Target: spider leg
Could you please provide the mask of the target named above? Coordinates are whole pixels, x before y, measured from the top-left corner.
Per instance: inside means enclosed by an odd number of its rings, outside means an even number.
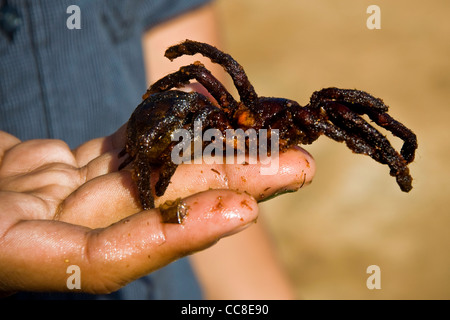
[[[126,166],[134,160],[134,158],[129,155],[127,155],[127,156],[123,162],[119,165],[118,170],[119,171],[126,167]],[[122,156],[121,157],[119,153],[119,158],[123,157]],[[125,151],[125,149],[122,150]]]
[[[226,89],[221,82],[214,77],[201,63],[196,63],[182,67],[177,71],[162,78],[150,86],[143,98],[144,100],[152,94],[165,91],[188,84],[191,79],[195,79],[214,97],[221,107],[230,112],[234,112],[237,107],[237,102],[233,97]]]
[[[145,152],[139,152],[136,156],[136,158],[133,164],[134,168],[133,175],[133,180],[135,180],[137,184],[140,202],[143,209],[147,210],[151,209],[155,207],[154,201],[154,197],[152,192],[151,174],[154,168],[148,163],[148,160],[144,153]]]
[[[371,120],[380,126],[390,131],[393,135],[398,137],[404,141],[402,148],[400,153],[407,163],[411,163],[414,159],[417,146],[417,139],[415,134],[409,129],[401,123],[392,118],[387,112],[388,108],[381,99],[376,98],[365,92],[357,90],[342,89],[334,88],[326,88],[314,93],[311,98],[311,105],[317,107],[320,102],[324,100],[330,100],[342,103],[358,114],[367,114]]]
[[[165,53],[166,57],[172,60],[183,55],[192,55],[199,53],[208,58],[213,62],[221,65],[231,77],[242,101],[245,105],[251,107],[257,103],[258,97],[254,88],[249,81],[243,67],[238,63],[229,55],[208,44],[189,40],[185,40],[185,41],[177,45],[172,46],[167,49]]]
[[[396,177],[397,182],[402,191],[409,192],[412,188],[412,178],[409,173],[406,160],[392,147],[390,143],[382,134],[350,108],[342,103],[323,99],[320,103],[320,107],[324,110],[325,114],[321,122],[323,127],[325,128],[324,133],[328,136],[338,141],[344,140],[349,148],[354,152],[368,155],[378,162],[386,164],[390,167],[390,174]],[[333,132],[341,132],[337,137]],[[312,108],[317,108],[318,104]]]
[[[160,171],[159,178],[155,186],[155,193],[157,197],[163,196],[170,183],[170,179],[174,174],[178,166],[178,165],[169,159],[169,160],[164,162],[164,164],[160,167]]]
[[[320,109],[300,106],[297,102],[292,101],[292,107],[282,110],[270,119],[268,125],[273,129],[280,129],[280,142],[289,146],[293,144],[311,144],[323,134],[336,141],[341,142],[346,142],[350,149],[357,153],[369,154],[374,152],[374,148],[370,146],[361,138],[354,134],[348,133],[331,122],[327,118]]]

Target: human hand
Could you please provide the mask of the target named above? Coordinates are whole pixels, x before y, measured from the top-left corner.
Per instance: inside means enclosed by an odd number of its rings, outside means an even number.
[[[158,209],[142,211],[137,201],[137,192],[129,170],[116,171],[119,163],[118,155],[124,144],[124,126],[113,135],[89,141],[72,151],[64,142],[57,140],[32,140],[24,142],[0,130],[0,291],[4,293],[19,291],[67,291],[68,266],[75,265],[81,269],[81,292],[104,293],[115,291],[126,284],[179,258],[212,245],[222,237],[238,232],[257,218],[258,210],[255,197],[259,200],[281,190],[295,190],[305,183],[310,182],[314,174],[314,162],[307,153],[298,148],[292,149],[280,155],[280,174],[273,176],[259,176],[257,165],[180,165],[165,195],[156,201],[156,206],[166,200],[181,197],[188,208],[188,214],[181,225],[162,223]]]

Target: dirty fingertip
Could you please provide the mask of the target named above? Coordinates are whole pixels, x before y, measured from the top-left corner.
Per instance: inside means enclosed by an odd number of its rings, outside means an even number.
[[[314,177],[316,170],[316,165],[313,156],[302,148],[295,146],[280,155],[280,164],[277,176],[271,182],[270,189],[266,188],[258,199],[259,200],[266,200],[269,195],[270,199],[274,196],[288,192],[293,192],[311,183]]]
[[[202,213],[196,217],[202,220],[219,219],[227,221],[234,221],[247,222],[256,218],[258,211],[257,203],[253,197],[246,193],[229,190],[209,190],[198,194],[198,196],[189,197],[185,202],[193,209]]]
[[[181,227],[178,232],[188,232],[192,231],[191,237],[218,239],[240,231],[255,222],[258,215],[258,208],[256,200],[247,193],[242,193],[230,190],[211,190],[199,193],[181,200],[183,208],[183,219],[179,227]]]

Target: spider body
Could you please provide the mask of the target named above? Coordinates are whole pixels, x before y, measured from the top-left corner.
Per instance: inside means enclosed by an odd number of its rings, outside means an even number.
[[[408,164],[413,161],[418,142],[414,133],[387,113],[388,108],[381,99],[376,98],[365,92],[357,90],[329,88],[314,92],[307,106],[301,106],[295,101],[281,98],[259,97],[247,77],[242,67],[229,55],[208,44],[187,40],[166,50],[165,56],[172,60],[182,55],[192,55],[199,53],[222,66],[231,77],[242,101],[237,101],[215,77],[199,62],[182,67],[177,71],[162,78],[151,85],[143,97],[143,101],[132,114],[127,126],[127,142],[119,157],[127,156],[119,168],[120,170],[133,161],[134,178],[137,182],[141,205],[145,209],[154,208],[154,194],[159,197],[163,195],[177,167],[170,159],[171,151],[176,143],[171,140],[171,134],[177,129],[187,129],[192,131],[194,121],[202,121],[203,129],[215,128],[221,131],[228,129],[279,129],[279,147],[281,152],[294,145],[312,143],[323,134],[334,140],[345,143],[354,152],[368,155],[378,162],[389,165],[391,175],[395,177],[402,191],[409,192],[412,187],[412,179],[409,173]],[[388,130],[404,141],[401,151],[397,152],[386,138],[377,129],[362,118],[364,113],[376,124]],[[188,84],[190,80],[196,80],[206,88],[215,101],[211,101],[200,93],[171,90]],[[151,182],[151,172],[156,170],[160,173],[156,184]]]

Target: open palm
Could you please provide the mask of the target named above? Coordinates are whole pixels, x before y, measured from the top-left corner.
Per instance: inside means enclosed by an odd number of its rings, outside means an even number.
[[[222,237],[239,231],[257,218],[258,210],[255,198],[260,200],[277,192],[298,189],[303,183],[311,181],[314,174],[314,164],[312,158],[300,148],[294,148],[280,155],[280,168],[278,176],[261,176],[257,165],[180,165],[165,195],[156,201],[156,206],[166,200],[182,197],[188,209],[188,214],[181,225],[161,223],[159,209],[142,211],[137,201],[135,185],[128,170],[118,171],[118,154],[124,145],[124,126],[113,135],[88,141],[73,151],[61,140],[32,140],[23,142],[0,130],[0,291],[4,293],[19,291],[67,291],[67,268],[71,265],[77,265],[82,273],[81,292],[104,293],[114,291],[130,282],[179,258],[212,245]]]

